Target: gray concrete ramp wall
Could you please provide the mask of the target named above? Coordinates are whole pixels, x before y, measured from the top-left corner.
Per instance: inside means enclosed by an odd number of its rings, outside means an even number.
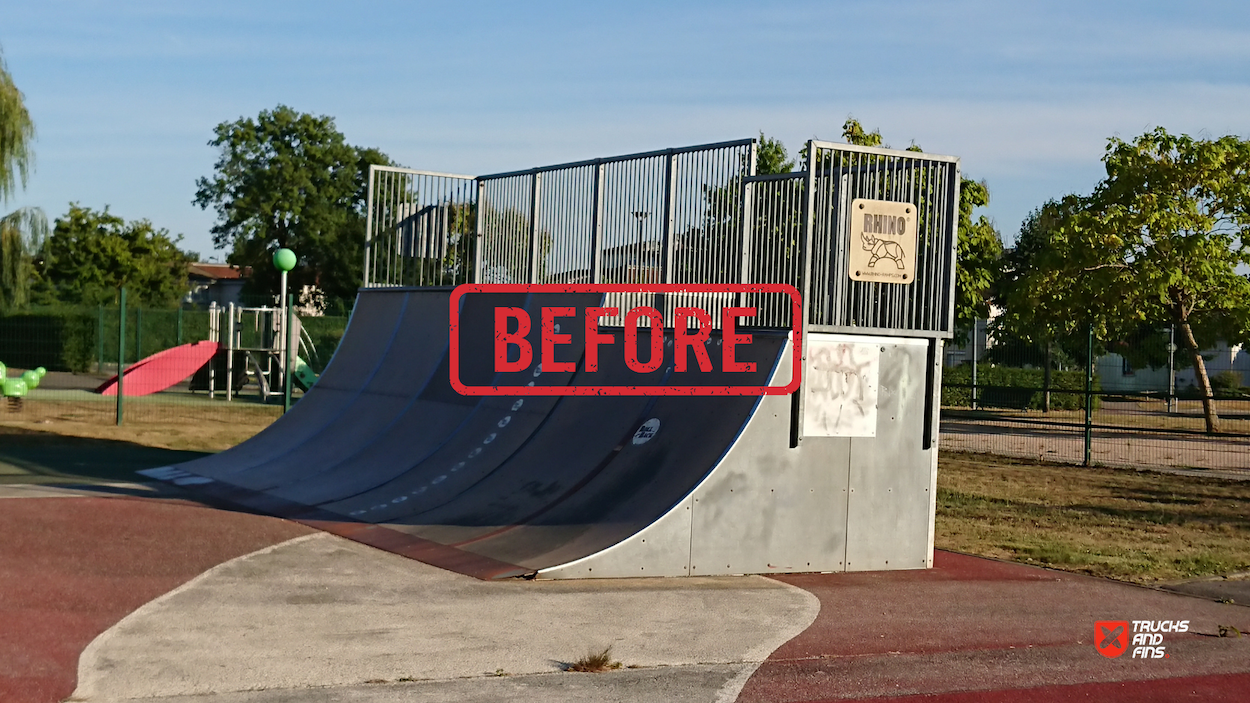
[[[880,349],[874,437],[805,437],[798,447],[791,447],[791,398],[766,395],[718,465],[673,508],[638,533],[594,555],[538,572],[541,578],[581,578],[656,575],[674,576],[925,568],[932,565],[932,523],[935,503],[936,447],[923,447],[928,340],[811,334],[817,342],[876,344]],[[783,385],[790,380],[790,365],[779,364],[770,385]]]

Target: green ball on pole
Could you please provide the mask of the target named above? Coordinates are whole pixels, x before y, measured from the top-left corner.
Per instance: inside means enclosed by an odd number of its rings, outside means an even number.
[[[298,262],[298,258],[294,252],[287,248],[280,248],[273,254],[273,263],[276,268],[284,273],[293,270],[296,266]]]
[[[293,342],[291,330],[291,313],[287,290],[287,274],[297,266],[298,258],[293,251],[285,247],[277,250],[273,256],[273,264],[281,273],[281,280],[280,303],[282,318],[281,366],[284,385],[284,412],[290,408],[290,383],[291,349]]]

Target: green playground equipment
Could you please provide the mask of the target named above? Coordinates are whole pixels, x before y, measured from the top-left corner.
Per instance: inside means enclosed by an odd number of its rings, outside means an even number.
[[[20,398],[27,395],[29,388],[25,379],[17,377],[5,378],[3,382],[3,396],[10,398]]]
[[[28,395],[29,391],[37,387],[43,377],[47,373],[46,368],[41,367],[23,372],[20,376],[8,377],[8,368],[0,361],[0,393],[8,402],[8,406],[11,411],[19,411],[22,407],[22,399]]]
[[[293,375],[291,380],[302,390],[307,392],[317,380],[318,375],[301,356],[296,358]]]

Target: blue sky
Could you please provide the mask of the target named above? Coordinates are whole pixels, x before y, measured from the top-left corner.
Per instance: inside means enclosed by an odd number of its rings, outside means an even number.
[[[928,151],[961,156],[965,175],[988,181],[993,202],[985,211],[1009,241],[1027,212],[1051,197],[1090,190],[1102,174],[1099,160],[1109,135],[1129,139],[1155,126],[1203,136],[1250,135],[1250,2],[792,2],[485,2],[465,3],[81,2],[0,0],[0,48],[38,126],[37,171],[26,191],[3,208],[38,205],[54,219],[73,201],[183,233],[183,246],[210,258],[213,215],[192,205],[196,177],[210,175],[217,153],[207,145],[215,125],[282,104],[333,118],[351,144],[379,147],[404,166],[470,174],[490,173],[578,159],[766,134],[782,139],[793,153],[810,137],[840,140],[840,125],[851,114],[898,148],[916,142]]]

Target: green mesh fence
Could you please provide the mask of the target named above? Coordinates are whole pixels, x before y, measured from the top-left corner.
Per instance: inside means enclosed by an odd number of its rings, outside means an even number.
[[[127,307],[123,315],[119,306],[34,308],[0,313],[0,361],[11,379],[40,366],[48,372],[21,397],[5,398],[0,420],[31,423],[66,421],[106,424],[126,423],[168,427],[179,424],[239,424],[260,429],[282,413],[284,399],[279,327],[282,316],[271,299],[260,299],[235,308],[234,354],[226,353],[229,309]],[[329,361],[346,328],[350,306],[337,301],[326,309],[342,314],[325,315],[298,314],[297,366],[305,369],[292,377],[292,400],[296,403]],[[125,373],[120,404],[113,383],[120,364]]]
[[[1150,327],[1112,339],[1098,339],[1088,333],[1036,345],[997,339],[992,326],[981,320],[967,344],[949,346],[945,351],[942,394],[941,446],[942,450],[992,454],[1041,461],[1198,471],[1214,475],[1250,476],[1250,356],[1220,341],[1209,342],[1198,352],[1212,393],[1206,400],[1197,362],[1170,327]]]

